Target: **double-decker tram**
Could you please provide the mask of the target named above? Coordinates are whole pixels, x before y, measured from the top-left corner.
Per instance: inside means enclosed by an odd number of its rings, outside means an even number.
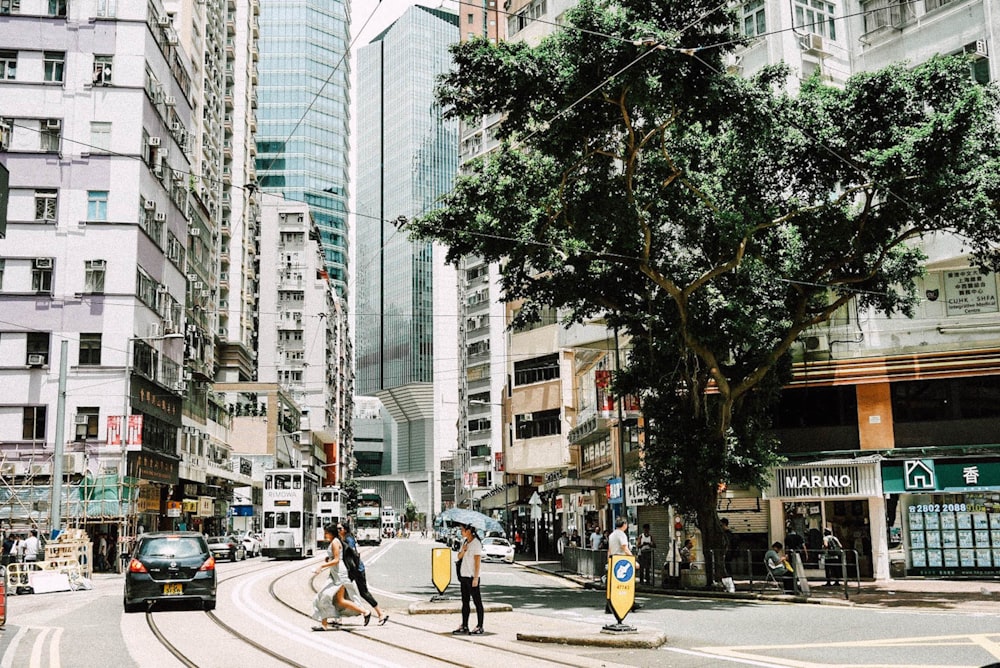
[[[318,496],[319,497],[316,524],[316,537],[317,547],[326,549],[327,545],[324,534],[325,526],[336,526],[338,522],[342,521],[343,513],[341,494],[341,490],[339,486],[319,487]]]
[[[359,495],[356,515],[355,530],[356,538],[359,544],[365,544],[380,545],[382,534],[382,498],[374,489],[363,489]]]
[[[296,559],[312,556],[316,548],[316,522],[319,479],[314,473],[301,469],[283,468],[267,470],[264,474],[263,507],[263,537],[262,556],[280,559]]]

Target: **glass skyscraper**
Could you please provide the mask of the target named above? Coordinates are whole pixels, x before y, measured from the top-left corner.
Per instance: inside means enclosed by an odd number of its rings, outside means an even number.
[[[326,266],[331,282],[342,297],[347,293],[348,252],[347,214],[349,171],[349,64],[345,55],[350,43],[350,0],[328,0],[324,2],[293,0],[262,0],[260,21],[258,107],[259,122],[256,165],[262,191],[280,193],[286,198],[308,204],[319,229]]]
[[[357,248],[356,385],[359,395],[373,395],[382,389],[432,381],[433,313],[432,246],[428,243],[413,243],[390,222],[401,216],[409,218],[427,211],[452,185],[458,164],[457,123],[443,121],[434,94],[437,77],[450,67],[449,45],[458,40],[457,14],[415,5],[358,53],[358,177]]]

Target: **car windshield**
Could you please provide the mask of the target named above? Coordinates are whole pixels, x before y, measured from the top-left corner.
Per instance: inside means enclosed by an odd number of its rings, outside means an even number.
[[[207,539],[209,543],[219,543],[230,542],[230,538],[223,536],[216,536],[214,537],[210,537]]]
[[[177,537],[165,537],[146,540],[140,544],[138,556],[148,558],[156,557],[163,558],[183,558],[199,556],[205,553],[201,543],[197,538]]]
[[[496,538],[488,538],[484,540],[484,545],[509,546],[509,542],[504,539]]]

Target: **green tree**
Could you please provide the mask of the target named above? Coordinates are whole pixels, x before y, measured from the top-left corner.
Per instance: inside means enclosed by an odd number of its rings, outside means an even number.
[[[344,512],[346,517],[354,518],[356,515],[361,487],[361,483],[356,479],[352,478],[344,481],[341,487],[341,496]]]
[[[470,168],[437,210],[408,225],[414,235],[447,244],[452,262],[469,253],[502,264],[502,300],[524,300],[514,324],[530,322],[544,305],[560,306],[568,324],[601,315],[630,340],[627,369],[615,379],[615,390],[641,395],[647,435],[641,478],[652,498],[696,514],[707,548],[722,551],[725,540],[716,512],[719,483],[763,485],[768,467],[778,460],[769,415],[790,372],[790,349],[802,333],[827,320],[851,301],[886,314],[912,315],[923,259],[920,241],[947,233],[960,236],[974,264],[995,269],[1000,265],[998,207],[1000,139],[996,90],[972,83],[963,60],[936,58],[911,69],[902,65],[852,77],[841,90],[812,79],[789,91],[787,69],[773,66],[748,79],[723,74],[721,57],[733,38],[730,19],[714,1],[584,0],[566,16],[570,26],[535,46],[472,40],[453,49],[456,67],[441,83],[438,96],[451,115],[468,119],[502,113],[501,148]]]

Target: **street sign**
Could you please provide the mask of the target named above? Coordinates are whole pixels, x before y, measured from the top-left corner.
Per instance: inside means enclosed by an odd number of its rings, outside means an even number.
[[[451,582],[452,558],[452,550],[446,547],[444,548],[432,548],[432,582],[440,595],[442,595]]]
[[[542,517],[542,513],[541,508],[542,502],[537,490],[536,490],[529,499],[529,504],[531,508],[531,520],[540,520]]]
[[[635,560],[633,556],[627,555],[614,555],[610,558],[607,579],[607,599],[614,614],[619,624],[623,621],[633,607],[635,594]]]

